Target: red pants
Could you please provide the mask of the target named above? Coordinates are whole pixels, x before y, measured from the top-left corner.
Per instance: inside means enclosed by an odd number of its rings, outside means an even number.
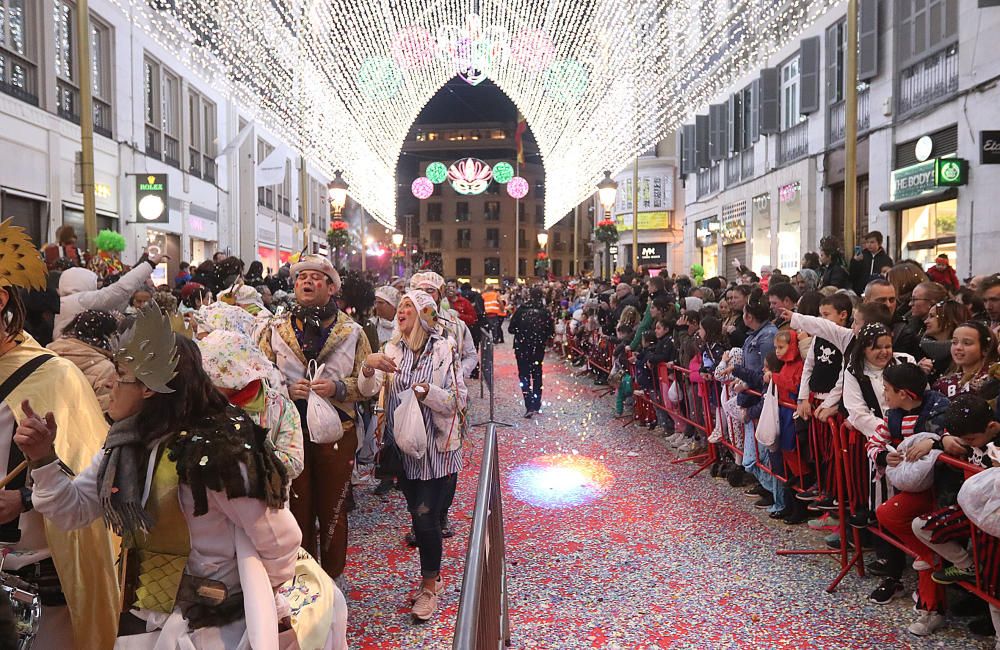
[[[919,540],[912,530],[912,521],[919,516],[935,510],[937,505],[931,491],[917,493],[901,492],[878,507],[876,513],[878,521],[883,530],[889,532],[907,548],[917,553],[919,558],[933,567],[936,561],[936,554]],[[944,588],[931,579],[932,569],[918,572],[918,593],[919,597],[918,608],[927,611],[939,611],[943,605]]]

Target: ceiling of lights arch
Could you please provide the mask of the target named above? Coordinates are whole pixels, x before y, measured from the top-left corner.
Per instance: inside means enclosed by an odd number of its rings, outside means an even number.
[[[396,165],[405,136],[422,108],[444,84],[457,75],[474,86],[488,77],[510,97],[530,125],[545,165],[545,224],[548,228],[592,194],[605,169],[616,170],[666,136],[730,82],[755,67],[839,0],[113,0],[142,28],[216,87],[222,86],[258,113],[254,117],[330,173],[343,169],[352,197],[388,228],[395,225]]]

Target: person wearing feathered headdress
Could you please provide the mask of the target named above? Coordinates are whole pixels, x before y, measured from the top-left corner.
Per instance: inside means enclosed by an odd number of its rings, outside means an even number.
[[[115,566],[115,542],[101,521],[66,533],[34,511],[33,490],[23,471],[0,492],[0,502],[8,520],[1,526],[8,549],[3,571],[20,575],[34,583],[44,581],[42,622],[34,647],[106,649],[113,647],[119,612],[119,596]],[[47,267],[23,230],[6,221],[0,227],[0,383],[14,382],[0,403],[0,436],[7,437],[0,463],[11,473],[25,457],[11,441],[14,428],[31,414],[22,407],[28,401],[50,421],[73,427],[71,435],[60,436],[53,445],[65,468],[77,472],[84,470],[101,448],[107,429],[95,392],[79,369],[69,360],[54,356],[23,331],[25,312],[18,290],[45,287]],[[40,459],[26,454],[30,466]]]

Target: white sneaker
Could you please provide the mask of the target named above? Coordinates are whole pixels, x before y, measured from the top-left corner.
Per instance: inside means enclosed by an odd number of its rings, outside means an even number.
[[[665,440],[671,446],[675,447],[683,443],[684,439],[683,433],[677,432],[667,437]]]
[[[921,611],[918,619],[907,628],[910,633],[919,636],[928,636],[944,625],[945,621],[945,617],[941,614],[934,612]]]
[[[924,561],[917,558],[912,564],[912,568],[916,571],[926,571],[932,569],[931,565]]]

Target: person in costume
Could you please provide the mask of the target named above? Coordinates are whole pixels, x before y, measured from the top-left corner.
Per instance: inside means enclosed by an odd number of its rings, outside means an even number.
[[[319,558],[323,569],[335,579],[342,575],[346,563],[348,532],[347,507],[355,454],[359,440],[356,422],[356,402],[365,398],[357,389],[357,377],[364,359],[371,353],[370,345],[359,324],[338,308],[335,298],[341,286],[340,275],[326,257],[306,254],[291,269],[295,282],[295,302],[290,312],[273,318],[260,336],[260,345],[266,357],[275,362],[282,374],[290,397],[294,402],[302,420],[305,451],[303,471],[292,485],[291,509],[302,530],[305,549]],[[306,405],[311,392],[335,408],[341,422],[343,436],[335,443],[317,443],[310,438]],[[317,376],[310,376],[309,367],[314,364],[323,368]]]
[[[437,303],[426,292],[410,291],[401,300],[397,317],[399,329],[382,352],[369,355],[362,368],[358,383],[363,394],[373,396],[386,389],[383,441],[393,439],[395,410],[400,404],[403,392],[412,388],[419,402],[427,437],[427,452],[419,459],[403,454],[401,485],[407,500],[420,557],[421,583],[412,606],[412,616],[421,622],[432,618],[437,609],[438,595],[441,591],[442,523],[448,500],[452,494],[452,479],[461,470],[462,458],[459,413],[466,405],[467,391],[463,376],[457,364],[453,341],[439,328]]]
[[[83,260],[77,245],[78,238],[72,225],[63,225],[56,230],[56,242],[48,244],[43,248],[43,253],[48,270],[62,270],[73,267],[83,266]]]
[[[274,386],[283,388],[281,375],[251,339],[234,331],[214,330],[198,342],[202,357],[203,367],[217,390],[227,397],[230,403],[242,409],[260,426],[269,431],[269,439],[290,480],[300,476],[303,466],[303,442],[300,416],[293,403]]]
[[[64,331],[63,336],[49,344],[48,348],[60,356],[73,362],[84,374],[97,396],[102,411],[106,412],[109,404],[111,388],[116,371],[113,359],[113,342],[117,334],[118,323],[114,316],[106,312],[88,310],[80,313],[69,324]]]
[[[116,544],[101,521],[68,533],[53,526],[34,510],[32,484],[23,470],[0,493],[0,540],[7,551],[3,569],[37,586],[43,604],[39,633],[33,642],[36,648],[82,648],[104,650],[113,646],[117,623],[119,595],[114,564]],[[16,425],[27,417],[21,403],[29,399],[39,410],[62,422],[74,422],[75,434],[55,440],[55,449],[67,469],[81,472],[100,449],[107,430],[101,408],[88,381],[72,361],[54,356],[22,330],[25,314],[17,288],[35,289],[46,285],[46,266],[23,230],[6,221],[0,227],[0,393],[0,476],[13,472],[25,458],[12,442]]]
[[[396,328],[395,319],[401,293],[391,286],[383,286],[375,289],[375,301],[373,322],[375,326],[380,347],[390,340]]]
[[[143,312],[122,339],[115,357],[118,370],[108,413],[113,422],[103,447],[75,477],[65,470],[53,443],[79,434],[77,421],[36,412],[30,399],[21,404],[26,416],[20,423],[14,439],[28,460],[34,482],[33,504],[51,524],[65,531],[104,523],[121,537],[124,549],[123,609],[115,648],[197,648],[203,650],[277,647],[279,626],[274,590],[294,576],[301,534],[284,501],[289,480],[282,465],[267,443],[267,432],[256,425],[246,413],[227,403],[201,368],[201,357],[195,342],[175,335],[156,304]]]

